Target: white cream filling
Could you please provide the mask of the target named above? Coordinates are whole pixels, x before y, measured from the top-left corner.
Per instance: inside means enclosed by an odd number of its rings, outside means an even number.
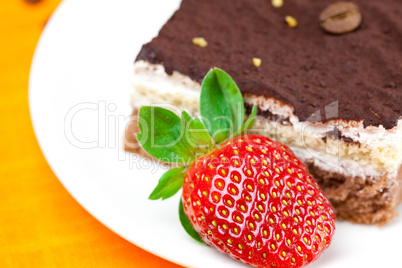
[[[402,119],[398,121],[398,126],[388,130],[381,126],[372,126],[364,128],[362,122],[335,120],[324,123],[319,123],[300,122],[298,117],[294,115],[293,107],[271,98],[266,98],[259,96],[245,95],[244,99],[246,103],[258,105],[261,110],[268,111],[281,118],[288,119],[291,124],[283,125],[276,122],[264,119],[257,120],[255,128],[261,128],[272,137],[276,134],[278,140],[290,146],[304,150],[318,159],[325,158],[343,159],[343,172],[350,172],[344,175],[363,174],[370,176],[379,175],[386,171],[393,172],[402,164]],[[186,110],[193,114],[199,113],[199,97],[201,85],[190,78],[177,72],[169,76],[161,64],[151,64],[145,61],[137,61],[134,66],[134,76],[133,80],[134,90],[131,101],[134,107],[139,107],[145,105],[157,105],[166,104],[173,105]],[[322,141],[327,136],[327,132],[331,131],[336,127],[341,131],[343,136],[350,138],[354,141],[360,143],[360,146],[353,144],[346,144],[340,140],[327,138],[327,144]],[[325,106],[326,117],[336,116],[337,108],[337,102]],[[320,115],[317,113],[311,116],[311,120],[320,119]],[[327,155],[323,156],[323,149]],[[369,169],[374,166],[373,170]]]
[[[313,164],[323,170],[339,173],[345,175],[345,176],[360,177],[364,178],[369,177],[374,178],[382,176],[387,172],[380,172],[372,168],[368,167],[364,167],[355,162],[351,161],[343,161],[337,157],[326,155],[321,155],[319,157],[302,148],[296,147],[290,147],[297,157],[303,162],[313,162]],[[396,176],[396,170],[389,175]]]
[[[186,110],[193,114],[198,113],[199,108],[200,84],[177,72],[173,72],[173,75],[168,75],[162,65],[156,65],[150,64],[144,61],[137,61],[134,66],[134,76],[132,82],[135,90],[133,92],[131,96],[131,102],[134,107],[140,107],[146,105],[154,105],[169,104]]]
[[[330,126],[325,130],[324,126],[317,127],[312,124],[308,123],[285,124],[267,119],[258,115],[253,128],[253,133],[263,135],[279,141],[289,146],[302,148],[318,159],[326,155],[338,158],[350,162],[355,162],[363,167],[371,167],[380,172],[386,171],[391,172],[397,169],[401,164],[401,152],[399,148],[392,144],[382,143],[375,143],[380,147],[373,147],[373,144],[355,144],[346,142],[341,139],[335,139],[326,137],[326,131],[331,131]],[[325,142],[323,138],[327,138]]]
[[[293,127],[296,133],[298,133],[302,140],[298,145],[302,147],[307,144],[305,141],[313,139],[321,139],[327,137],[327,132],[333,131],[335,127],[339,129],[341,135],[361,144],[360,152],[367,148],[371,155],[371,158],[381,158],[379,162],[387,169],[397,169],[402,163],[402,119],[398,120],[398,125],[391,129],[387,130],[381,125],[377,127],[375,126],[364,127],[362,122],[356,122],[337,120],[332,120],[325,123],[318,122],[316,123],[309,122],[321,119],[319,111],[311,116],[309,120],[300,122],[297,116],[293,115],[293,107],[282,103],[276,100],[250,95],[244,98],[246,102],[258,105],[259,108],[265,111],[269,111],[275,115],[289,120]],[[326,113],[333,117],[337,117],[337,102],[329,104],[325,107]],[[353,149],[351,153],[355,153]]]

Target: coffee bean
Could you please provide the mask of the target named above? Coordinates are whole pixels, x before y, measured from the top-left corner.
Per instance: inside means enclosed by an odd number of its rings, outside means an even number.
[[[362,16],[359,9],[357,5],[352,2],[345,2],[341,1],[330,5],[321,12],[319,19],[320,19],[321,27],[326,31],[333,34],[341,34],[353,31],[360,26],[362,20]]]

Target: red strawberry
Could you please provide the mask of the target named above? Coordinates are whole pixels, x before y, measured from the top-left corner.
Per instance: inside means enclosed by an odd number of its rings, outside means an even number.
[[[297,159],[289,148],[262,136],[246,135],[226,142],[208,154],[196,160],[185,175],[182,195],[184,210],[194,228],[205,242],[236,259],[256,267],[301,267],[317,259],[330,244],[335,227],[333,210],[329,202],[307,170],[306,166]]]
[[[243,99],[240,91],[230,76],[220,69],[213,69],[205,76],[201,90],[200,111],[202,118],[192,117],[183,111],[180,118],[171,111],[158,107],[142,107],[139,112],[141,133],[136,136],[143,147],[149,154],[162,161],[179,164],[179,166],[168,171],[161,177],[157,186],[151,194],[150,199],[165,199],[175,195],[183,185],[182,203],[179,207],[180,221],[187,233],[198,241],[202,240],[238,260],[256,267],[301,267],[315,260],[330,244],[334,230],[334,213],[329,202],[325,197],[303,163],[296,158],[290,149],[283,145],[261,136],[246,135],[239,138],[234,138],[252,127],[258,109],[255,105],[246,121]]]

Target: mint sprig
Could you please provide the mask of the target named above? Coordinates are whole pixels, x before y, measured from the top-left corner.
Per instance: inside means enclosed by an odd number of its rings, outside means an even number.
[[[149,199],[154,200],[161,199],[163,200],[168,198],[174,195],[175,194],[182,188],[183,184],[184,176],[186,171],[186,167],[184,166],[180,166],[169,170],[162,175],[157,186],[153,191],[150,196]]]
[[[188,163],[194,161],[194,154],[188,146],[183,137],[184,130],[182,130],[181,123],[181,119],[176,114],[169,110],[160,107],[148,106],[142,106],[139,112],[139,125],[140,133],[136,136],[144,150],[154,157],[162,161],[170,163]]]
[[[190,165],[199,157],[208,153],[225,140],[245,133],[254,124],[257,108],[254,104],[251,114],[244,123],[245,109],[242,95],[236,84],[228,74],[220,69],[214,68],[207,73],[201,87],[200,111],[201,121],[197,116],[191,117],[187,112],[183,111],[180,117],[171,111],[160,107],[142,106],[139,112],[139,123],[140,133],[136,136],[144,150],[154,157],[162,161],[182,165],[164,173],[149,198],[153,200],[169,198],[178,192],[183,184],[183,179]],[[182,201],[180,199],[179,211],[180,221],[186,232],[196,240],[202,242],[201,238],[192,226],[183,209]]]
[[[244,121],[245,113],[243,98],[236,84],[228,74],[221,69],[215,68],[208,72],[204,79],[201,87],[200,110],[203,122],[212,137],[217,144],[222,143],[227,138],[229,134],[239,131]]]
[[[182,128],[184,128],[184,134],[183,138],[189,148],[197,155],[202,155],[207,153],[213,148],[213,144],[210,136],[208,132],[205,128],[203,124],[196,115],[193,119],[186,111],[183,111],[181,115]]]

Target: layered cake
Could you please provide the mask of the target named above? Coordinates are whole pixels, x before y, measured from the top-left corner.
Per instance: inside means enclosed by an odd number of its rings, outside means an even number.
[[[143,46],[135,61],[134,88],[132,103],[135,111],[143,105],[159,105],[168,103],[194,114],[198,114],[198,103],[202,79],[211,67],[218,67],[229,73],[237,83],[243,95],[248,112],[254,104],[258,106],[258,115],[253,132],[273,138],[289,146],[301,160],[305,162],[331,202],[338,218],[360,223],[387,223],[395,214],[395,209],[402,197],[402,0],[355,0],[363,18],[358,28],[351,32],[337,35],[328,33],[321,28],[319,18],[321,12],[334,1],[288,0],[280,7],[274,7],[269,0],[202,0],[183,0],[180,7],[163,27],[156,38]],[[132,141],[135,127],[128,130],[127,137]],[[127,149],[139,152],[133,144],[127,144]]]

